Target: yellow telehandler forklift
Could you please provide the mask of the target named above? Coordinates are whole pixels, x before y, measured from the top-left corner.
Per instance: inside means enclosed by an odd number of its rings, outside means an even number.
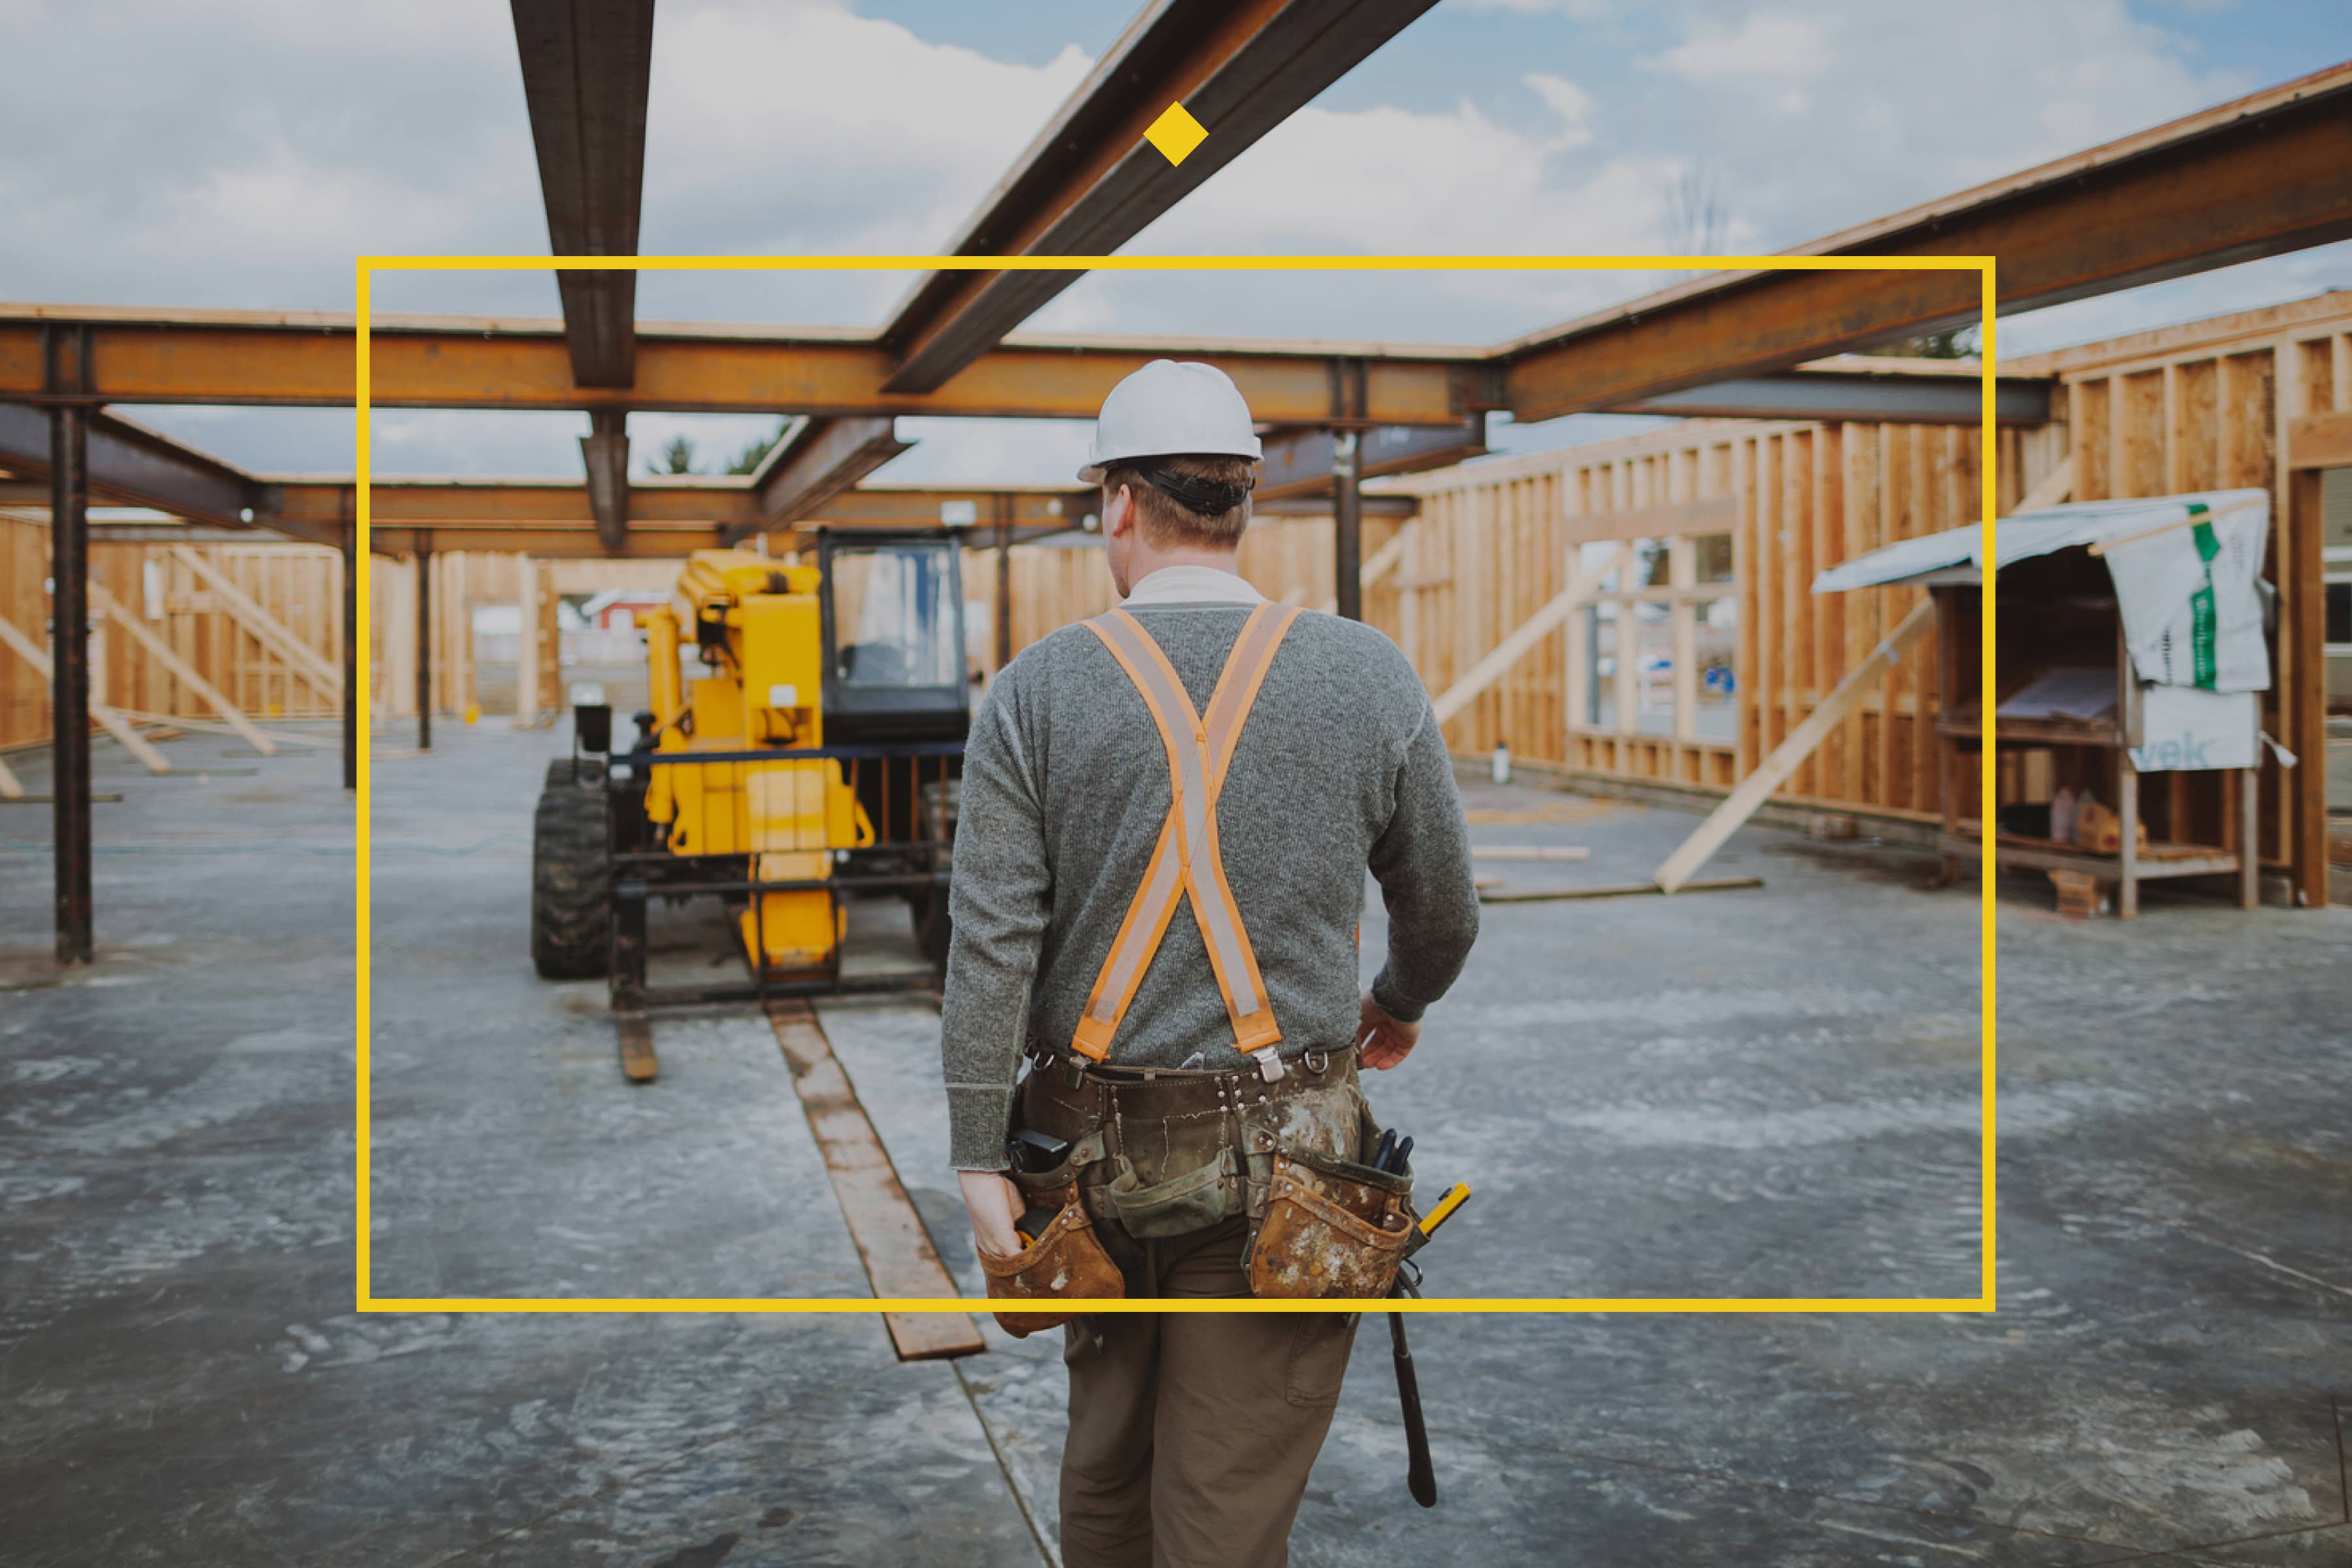
[[[949,933],[946,899],[957,787],[970,712],[958,537],[940,531],[818,532],[814,550],[787,560],[740,551],[698,551],[688,560],[670,604],[637,616],[646,638],[650,700],[629,751],[613,749],[609,707],[575,707],[574,755],[551,763],[535,816],[531,952],[539,974],[558,980],[606,976],[615,1013],[638,1016],[650,1006],[932,985],[944,967]],[[723,900],[747,973],[740,982],[648,984],[647,903]],[[851,901],[888,896],[906,900],[924,964],[877,971],[844,966]],[[705,673],[688,680],[680,668],[688,651]]]

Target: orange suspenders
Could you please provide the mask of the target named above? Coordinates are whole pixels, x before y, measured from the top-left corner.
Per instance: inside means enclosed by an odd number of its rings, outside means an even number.
[[[1218,844],[1216,804],[1234,751],[1268,668],[1298,609],[1267,603],[1254,609],[1232,648],[1204,717],[1197,715],[1180,679],[1161,649],[1133,616],[1121,608],[1086,623],[1132,679],[1162,737],[1171,774],[1172,800],[1148,868],[1121,924],[1073,1037],[1072,1050],[1097,1062],[1104,1058],[1182,895],[1188,895],[1232,1022],[1236,1049],[1254,1056],[1268,1079],[1282,1074],[1276,1046],[1281,1038],[1247,934],[1225,877]]]

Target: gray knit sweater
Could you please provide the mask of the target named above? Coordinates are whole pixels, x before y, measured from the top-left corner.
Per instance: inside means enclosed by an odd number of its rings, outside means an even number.
[[[1272,665],[1237,745],[1217,811],[1223,865],[1259,964],[1286,1056],[1353,1044],[1359,1012],[1357,936],[1368,865],[1389,909],[1389,949],[1372,994],[1393,1016],[1413,1021],[1459,974],[1477,930],[1477,907],[1465,822],[1444,742],[1421,681],[1400,650],[1381,632],[1328,615],[1297,616]],[[954,928],[942,1011],[942,1051],[956,1169],[1002,1170],[1019,1060],[1027,1037],[1065,1048],[1149,861],[1171,799],[1165,750],[1140,696],[1096,635],[1073,625],[1032,646],[1002,671],[973,721],[965,759],[950,902]],[[1244,1067],[1190,902],[1181,903],[1110,1049],[1113,1065],[1178,1066],[1198,1050],[1211,1068]],[[1248,609],[1208,604],[1144,606],[1132,612],[1167,654],[1198,710],[1203,710]]]

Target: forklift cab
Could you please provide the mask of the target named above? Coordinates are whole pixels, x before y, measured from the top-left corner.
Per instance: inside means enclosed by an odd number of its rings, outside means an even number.
[[[968,731],[970,704],[959,536],[948,530],[820,531],[815,542],[823,584],[824,709],[827,738],[836,744],[888,740],[961,740]]]

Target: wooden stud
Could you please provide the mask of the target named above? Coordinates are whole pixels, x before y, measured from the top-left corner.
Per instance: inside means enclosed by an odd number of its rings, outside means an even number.
[[[2083,500],[2109,499],[2112,447],[2108,416],[2111,387],[2107,377],[2077,381],[2067,389],[2073,452],[2077,463],[2076,494]]]
[[[1757,474],[1759,440],[1752,437],[1734,442],[1729,454],[1731,489],[1736,508],[1737,525],[1733,534],[1733,570],[1737,596],[1737,638],[1734,656],[1735,769],[1743,775],[1763,752],[1759,743],[1761,717],[1755,689],[1762,668],[1761,621],[1759,591],[1761,574]]]
[[[1752,689],[1759,717],[1757,759],[1769,752],[1785,734],[1786,715],[1780,694],[1786,679],[1786,629],[1780,616],[1782,576],[1780,565],[1786,544],[1784,523],[1786,499],[1780,478],[1786,453],[1786,436],[1760,437],[1756,443],[1758,462],[1754,489],[1757,542],[1755,570],[1758,612],[1755,617],[1758,657]]]
[[[1813,573],[1817,431],[1809,428],[1793,434],[1783,479],[1788,501],[1784,525],[1783,617],[1788,635],[1787,709],[1790,734],[1801,725],[1818,699],[1820,668],[1816,641],[1817,626],[1810,588]],[[1813,747],[1808,747],[1792,785],[1800,794],[1817,795],[1812,761]]]
[[[2182,366],[2178,363],[2165,364],[2161,372],[2162,423],[2161,457],[2164,477],[2161,493],[2177,494],[2190,489],[2187,477],[2189,442],[2185,426],[2186,415]]]
[[[1840,434],[1839,506],[1835,520],[1837,550],[1832,564],[1860,556],[1874,547],[1879,449],[1874,427],[1848,424]],[[1883,794],[1873,795],[1870,781],[1875,773],[1874,725],[1866,709],[1874,702],[1880,723],[1885,719],[1885,684],[1883,679],[1868,702],[1858,706],[1843,726],[1839,798],[1860,804],[1885,804]],[[1815,595],[1840,599],[1836,668],[1843,668],[1860,648],[1874,646],[1881,638],[1883,594],[1874,592],[1857,595]]]
[[[1902,712],[1912,688],[1909,660],[1892,666],[1881,689],[1883,708],[1876,737],[1880,805],[1892,807],[1915,805],[1914,782],[1903,742],[1912,721]],[[1874,486],[1877,539],[1882,545],[1905,538],[1907,468],[1903,462],[1908,448],[1900,427],[1883,424],[1877,430],[1878,469]],[[1905,613],[1916,590],[1887,589],[1877,593],[1870,636],[1881,636],[1890,614]]]

